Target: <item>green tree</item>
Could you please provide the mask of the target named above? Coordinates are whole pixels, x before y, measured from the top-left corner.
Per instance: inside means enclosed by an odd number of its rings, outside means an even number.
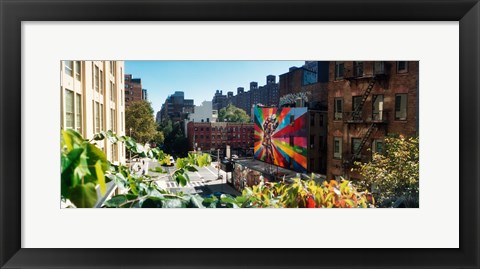
[[[143,100],[134,102],[133,102],[127,107],[125,111],[126,133],[139,142],[144,143],[157,139],[162,138],[157,136],[157,125],[155,121],[153,116],[154,112],[149,102]],[[131,135],[130,132],[130,127],[131,129]]]
[[[186,156],[189,148],[188,141],[184,134],[183,122],[173,122],[169,119],[162,122],[159,126],[158,130],[164,134],[164,139],[163,150],[168,153],[177,156]]]
[[[250,122],[250,118],[244,110],[237,107],[231,104],[227,105],[229,106],[220,109],[218,117],[219,121],[237,122],[244,123]]]
[[[374,191],[378,192],[376,196],[377,204],[381,207],[395,207],[399,206],[412,207],[419,207],[419,138],[410,138],[389,136],[385,138],[385,148],[383,154],[373,153],[372,161],[368,163],[356,163],[358,172],[363,175],[365,180],[363,183],[368,187],[373,187]]]

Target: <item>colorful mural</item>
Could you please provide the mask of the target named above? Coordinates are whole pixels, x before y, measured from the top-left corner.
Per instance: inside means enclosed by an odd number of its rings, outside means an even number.
[[[254,155],[256,159],[285,168],[304,173],[307,172],[307,108],[268,108],[254,107]]]

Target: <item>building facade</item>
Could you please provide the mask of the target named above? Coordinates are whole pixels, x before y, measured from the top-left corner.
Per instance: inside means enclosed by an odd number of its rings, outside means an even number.
[[[61,68],[60,84],[61,96],[61,129],[74,129],[87,139],[92,139],[94,134],[104,131],[110,130],[118,135],[125,135],[125,101],[123,97],[124,81],[123,71],[124,67],[124,61],[61,61]],[[123,143],[111,144],[105,140],[96,142],[96,145],[103,150],[109,160],[114,163],[125,163],[125,148]]]
[[[160,115],[161,121],[168,119],[178,122],[182,121],[186,119],[189,113],[193,113],[194,109],[194,99],[185,99],[184,92],[182,91],[175,91],[174,94],[168,96],[160,111]]]
[[[342,177],[353,180],[362,178],[358,173],[352,170],[355,161],[366,162],[371,160],[372,152],[382,152],[384,145],[384,137],[389,134],[403,135],[408,137],[418,135],[418,102],[419,61],[332,61],[329,66],[328,97],[329,111],[328,115],[327,168],[327,177],[330,179]]]
[[[125,105],[127,106],[132,102],[137,101],[146,100],[146,89],[145,92],[145,96],[142,88],[141,79],[139,78],[132,78],[132,74],[125,74],[124,80],[125,94]]]
[[[253,123],[216,122],[189,122],[187,125],[189,146],[190,150],[213,151],[220,150],[222,156],[226,151],[227,145],[230,146],[231,150],[237,154],[245,157],[253,148]]]
[[[203,100],[202,105],[194,107],[194,112],[189,114],[186,119],[185,122],[185,128],[184,132],[186,137],[188,137],[188,123],[191,122],[197,122],[201,123],[206,122],[217,122],[218,117],[218,113],[217,110],[213,110],[212,107],[212,102],[210,101],[204,101]]]
[[[228,102],[227,95],[224,95],[222,90],[216,90],[216,91],[212,100],[212,108],[215,110],[220,111],[220,110],[228,105]]]
[[[299,98],[302,99],[301,106],[307,106],[311,109],[326,111],[328,107],[328,94],[327,90],[328,80],[328,66],[329,62],[323,61],[307,61],[305,66],[299,67],[293,67],[286,73],[279,76],[279,102],[280,106],[295,104]]]
[[[187,119],[188,121],[199,122],[216,122],[218,118],[218,114],[217,110],[212,109],[212,102],[210,101],[203,101],[201,106],[195,106],[193,111],[194,112],[189,114]]]

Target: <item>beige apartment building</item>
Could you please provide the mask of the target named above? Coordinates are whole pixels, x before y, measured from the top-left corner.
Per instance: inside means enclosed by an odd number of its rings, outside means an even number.
[[[61,61],[60,67],[61,113],[61,129],[74,129],[83,135],[84,138],[91,139],[97,132],[111,130],[118,135],[125,135],[125,111],[124,88],[124,61]],[[97,146],[101,148],[112,163],[125,163],[125,147],[123,143],[113,145],[107,141],[98,141]]]

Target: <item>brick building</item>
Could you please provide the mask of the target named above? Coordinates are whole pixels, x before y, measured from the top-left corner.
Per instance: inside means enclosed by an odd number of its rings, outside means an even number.
[[[253,139],[253,123],[216,122],[189,122],[187,125],[187,136],[189,143],[189,149],[193,150],[195,145],[196,150],[200,149],[202,151],[211,151],[219,149],[223,155],[228,144],[233,151],[240,155],[246,155],[253,147],[254,140]]]
[[[327,168],[327,178],[331,179],[343,176],[348,179],[358,179],[362,177],[356,172],[351,170],[354,161],[367,162],[371,160],[372,152],[382,152],[385,135],[390,133],[408,136],[418,136],[418,95],[419,61],[368,61],[364,62],[358,61],[333,61],[329,63],[328,102],[329,111],[328,115]]]
[[[288,73],[280,75],[279,87],[279,105],[285,107],[308,107],[308,132],[307,136],[308,140],[307,157],[308,172],[313,172],[326,174],[327,166],[327,123],[328,93],[327,89],[328,83],[328,78],[329,62],[323,61],[307,61],[305,65],[299,68],[295,67],[290,68]]]
[[[252,103],[252,90],[245,92],[243,87],[238,87],[237,90],[237,95],[232,97],[231,102],[231,103],[237,107],[242,109],[249,115],[250,115]],[[236,97],[236,101],[235,103],[235,99]]]
[[[215,110],[220,111],[220,110],[228,105],[227,96],[228,95],[224,95],[222,90],[216,90],[216,92],[213,98],[212,99],[212,108]]]
[[[139,78],[132,78],[132,74],[125,74],[124,78],[125,94],[125,106],[126,106],[130,105],[128,104],[135,101],[146,100],[146,89],[145,92],[145,97],[144,95],[144,91],[142,88],[141,79]]]
[[[327,101],[328,67],[329,61],[311,61],[306,63],[306,65],[298,68],[297,67],[293,67],[286,73],[279,76],[279,102],[281,106],[289,103],[293,103],[296,98],[302,93],[306,95],[307,99],[302,106],[306,106],[311,109],[322,110],[327,110]],[[291,101],[286,100],[291,98]]]

